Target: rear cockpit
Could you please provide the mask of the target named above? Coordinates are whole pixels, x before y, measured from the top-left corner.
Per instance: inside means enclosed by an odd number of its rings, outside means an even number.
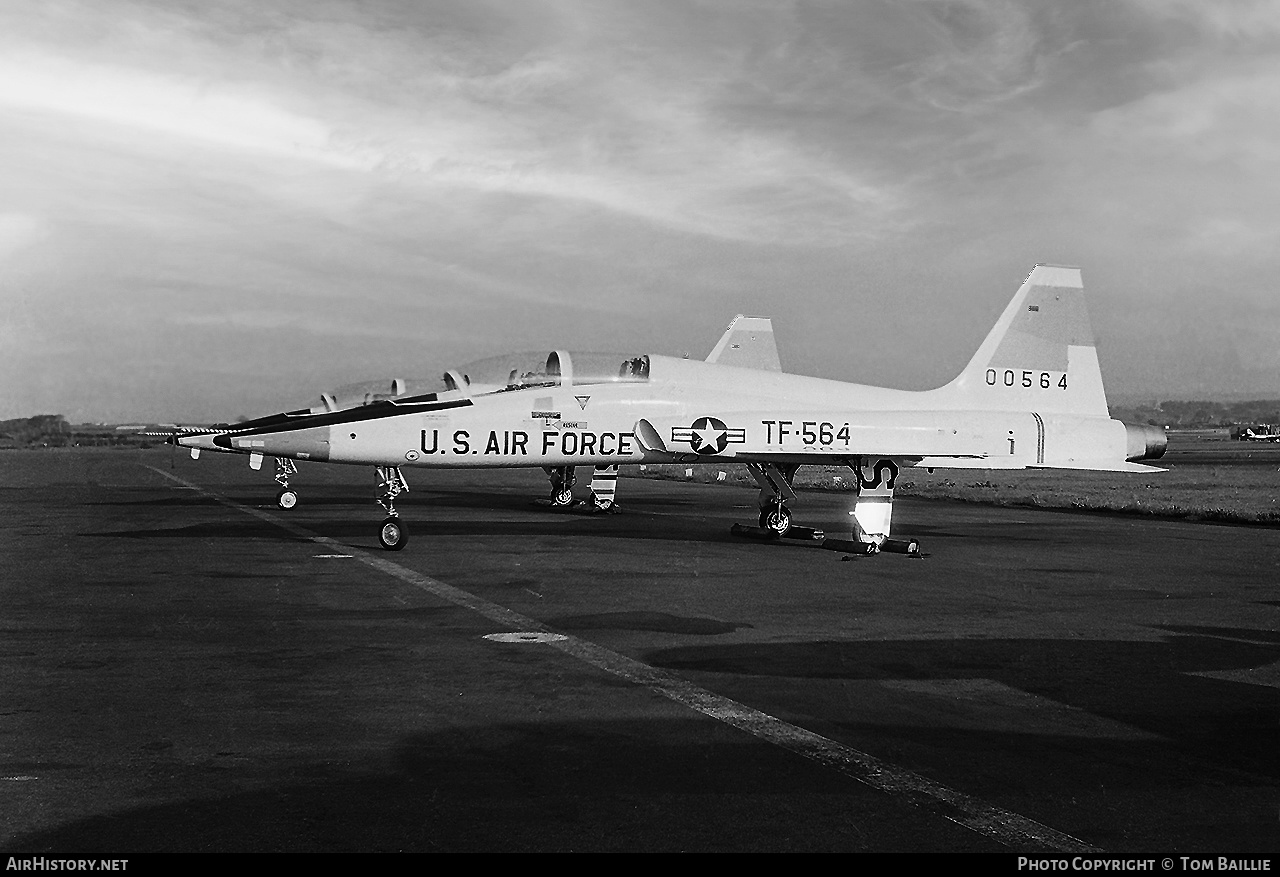
[[[446,383],[471,397],[520,390],[587,386],[614,383],[641,383],[649,380],[649,357],[645,355],[633,356],[603,353],[573,353],[557,349],[548,354],[533,352],[513,353],[479,360],[449,371],[444,377]]]

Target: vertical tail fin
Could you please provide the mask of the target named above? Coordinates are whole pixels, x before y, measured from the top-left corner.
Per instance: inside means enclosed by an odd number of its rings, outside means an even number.
[[[710,363],[763,370],[782,371],[770,318],[736,315],[706,361]]]
[[[953,398],[956,404],[979,409],[1013,409],[1107,417],[1108,411],[1094,339],[1085,303],[1081,274],[1079,268],[1037,265],[1026,279],[966,368],[939,392]]]

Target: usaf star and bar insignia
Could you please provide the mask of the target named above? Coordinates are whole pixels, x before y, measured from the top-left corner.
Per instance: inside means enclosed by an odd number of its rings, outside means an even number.
[[[696,453],[704,455],[722,454],[730,443],[742,443],[746,441],[745,429],[731,429],[722,421],[713,417],[702,417],[695,420],[690,427],[672,427],[671,438],[673,442],[688,442]]]

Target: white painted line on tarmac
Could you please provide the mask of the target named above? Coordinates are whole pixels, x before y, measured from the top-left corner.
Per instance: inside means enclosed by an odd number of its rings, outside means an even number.
[[[349,553],[357,560],[439,598],[472,611],[520,635],[545,634],[564,638],[547,640],[546,644],[590,665],[638,685],[645,686],[675,702],[822,765],[1010,847],[1037,846],[1058,852],[1097,853],[1103,850],[1025,817],[992,805],[726,697],[709,692],[680,677],[579,638],[555,633],[538,621],[378,556],[308,531],[277,516],[221,496],[153,466],[145,466],[160,475],[198,491],[224,505],[260,519],[304,539]]]
[[[484,635],[482,638],[488,641],[510,643],[551,643],[560,642],[568,639],[567,635],[540,631],[523,631],[521,632],[507,632]]]

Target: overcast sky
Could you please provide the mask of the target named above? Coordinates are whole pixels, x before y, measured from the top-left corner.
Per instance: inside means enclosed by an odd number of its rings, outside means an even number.
[[[1110,397],[1187,398],[1227,394],[1280,395],[1280,2],[1245,0],[892,0],[641,2],[258,0],[0,0],[0,418],[60,412],[74,421],[210,421],[304,405],[325,389],[361,379],[434,376],[446,365],[508,350],[563,348],[706,355],[735,312],[773,316],[784,367],[789,371],[920,390],[946,382],[962,367],[1035,262],[1081,265]]]

